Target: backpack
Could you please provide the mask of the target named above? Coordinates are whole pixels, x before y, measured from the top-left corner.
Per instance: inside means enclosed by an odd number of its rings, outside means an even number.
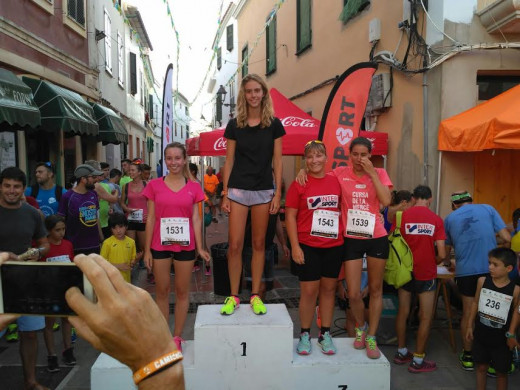
[[[56,185],[55,188],[55,198],[58,203],[59,203],[62,197],[63,191],[63,187]],[[34,197],[36,199],[38,195],[39,191],[39,185],[34,185],[32,186],[31,187],[31,192],[30,196]]]
[[[396,225],[394,231],[388,236],[389,242],[390,250],[388,259],[386,263],[384,275],[384,281],[388,284],[398,288],[412,280],[413,260],[413,255],[408,245],[400,233],[402,211],[398,211],[396,214]]]

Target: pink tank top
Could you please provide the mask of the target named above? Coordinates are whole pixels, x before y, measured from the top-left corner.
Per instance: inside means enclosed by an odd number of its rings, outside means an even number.
[[[142,194],[142,190],[139,192],[135,192],[132,190],[135,185],[133,181],[131,183],[130,181],[126,187],[127,207],[134,209],[139,209],[143,210],[142,213],[143,217],[142,221],[136,220],[131,221],[129,217],[129,222],[140,222],[145,223],[147,216],[147,198]]]

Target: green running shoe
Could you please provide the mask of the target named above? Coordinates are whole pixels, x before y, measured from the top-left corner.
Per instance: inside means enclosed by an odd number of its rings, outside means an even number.
[[[319,336],[318,340],[318,344],[320,345],[322,353],[326,354],[327,355],[332,355],[336,354],[337,350],[334,344],[329,332],[327,331]]]
[[[471,354],[468,354],[463,351],[459,356],[459,360],[463,369],[467,371],[473,371],[474,369],[474,364],[473,359]]]
[[[8,325],[6,335],[6,341],[10,342],[14,342],[18,341],[19,337],[17,324],[15,323]]]
[[[250,303],[252,309],[255,314],[260,315],[266,314],[266,308],[260,297],[256,295],[251,298]]]
[[[235,308],[239,307],[240,303],[239,299],[233,296],[228,296],[225,300],[224,304],[219,312],[223,315],[230,315],[234,313]]]
[[[311,353],[311,349],[312,349],[310,336],[308,332],[302,332],[300,336],[299,342],[297,346],[296,351],[299,355],[308,355]]]
[[[495,378],[496,378],[496,371],[492,364],[493,363],[491,363],[488,368],[487,373],[486,373],[488,377]],[[513,362],[508,372],[509,376],[510,375],[514,372],[516,368]]]
[[[60,325],[56,320],[53,324],[53,326],[52,330],[55,332],[59,330],[60,329]]]

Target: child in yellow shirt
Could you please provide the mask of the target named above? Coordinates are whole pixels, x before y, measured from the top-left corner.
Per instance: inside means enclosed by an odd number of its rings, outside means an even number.
[[[131,283],[131,270],[134,265],[142,255],[141,251],[136,257],[136,248],[135,241],[126,235],[126,233],[128,226],[128,222],[125,216],[119,213],[110,215],[108,224],[112,232],[112,236],[106,239],[103,243],[101,251],[101,256],[103,257],[113,265],[120,271],[126,282]]]

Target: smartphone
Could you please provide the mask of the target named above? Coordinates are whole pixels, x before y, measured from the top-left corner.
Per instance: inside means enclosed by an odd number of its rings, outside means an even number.
[[[76,315],[68,305],[65,299],[65,292],[72,286],[78,287],[81,291],[93,303],[95,299],[92,286],[79,268],[73,263],[21,262],[7,262],[0,266],[0,313],[7,313],[28,315],[61,316]]]

